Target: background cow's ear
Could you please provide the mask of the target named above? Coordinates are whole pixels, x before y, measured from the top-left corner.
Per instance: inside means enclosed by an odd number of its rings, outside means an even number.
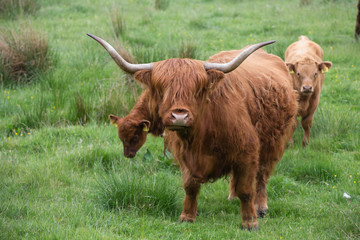
[[[216,86],[222,79],[224,79],[225,74],[222,72],[218,70],[212,69],[208,70],[207,69],[208,80],[209,78],[209,83],[208,88],[212,88]]]
[[[288,67],[289,71],[290,74],[294,74],[295,72],[295,65],[291,63],[286,63],[287,67]]]
[[[143,131],[148,132],[150,129],[150,125],[151,125],[150,121],[146,120],[142,120],[140,123],[140,125],[143,129]]]
[[[109,115],[110,121],[110,123],[116,126],[117,126],[117,121],[121,118],[114,115]]]
[[[328,61],[325,61],[323,62],[319,64],[318,65],[319,72],[320,71],[323,73],[329,72],[328,71],[332,66],[332,62]]]
[[[150,70],[139,70],[141,71],[137,71],[134,75],[134,78],[141,83],[149,87],[151,87],[151,77],[152,71]]]

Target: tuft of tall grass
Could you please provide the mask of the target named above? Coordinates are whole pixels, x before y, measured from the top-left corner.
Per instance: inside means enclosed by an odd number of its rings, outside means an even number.
[[[175,48],[173,49],[168,49],[153,47],[154,48],[149,48],[142,46],[138,46],[133,48],[133,52],[135,57],[139,63],[145,63],[161,61],[167,59],[175,57],[178,57],[178,52]]]
[[[310,4],[311,2],[311,0],[300,0],[299,2],[300,6],[305,6]]]
[[[116,37],[120,37],[121,36],[125,33],[126,27],[126,23],[124,15],[120,9],[115,7],[110,10],[110,15],[113,31],[113,32]]]
[[[99,177],[97,181],[97,185],[94,191],[94,198],[99,205],[109,210],[130,209],[140,210],[151,213],[162,213],[168,215],[174,215],[178,210],[178,200],[176,188],[171,182],[172,181],[170,173],[160,172],[152,175],[140,174],[135,171],[124,170],[117,172],[114,168],[114,170]]]
[[[124,59],[130,63],[137,63],[137,62],[132,52],[131,48],[127,47],[127,49],[117,38],[117,40],[114,45],[114,47],[117,51]]]
[[[188,58],[195,59],[196,57],[196,49],[197,51],[196,44],[194,42],[188,41],[183,41],[181,44],[179,51],[179,56],[182,58]]]
[[[35,79],[36,75],[48,71],[56,62],[56,54],[51,49],[46,38],[43,34],[36,32],[30,27],[22,27],[20,31],[11,30],[9,31],[2,31],[5,33],[0,36],[0,81],[6,83],[10,83],[14,84],[30,82]]]
[[[123,74],[120,70],[116,77],[116,80],[112,81],[107,87],[102,89],[97,103],[92,105],[91,108],[92,115],[96,121],[103,121],[107,122],[110,120],[108,118],[109,114],[114,114],[120,116],[124,116],[128,114],[140,95],[143,90],[141,86],[135,82],[132,75]]]
[[[75,114],[77,119],[80,124],[84,124],[86,123],[90,120],[88,111],[83,98],[79,92],[77,92],[74,97],[75,99],[75,106],[76,106],[75,110]]]
[[[165,10],[169,7],[170,1],[168,0],[155,0],[155,9],[160,10]]]
[[[39,7],[36,0],[0,0],[0,16],[7,18],[16,18],[17,16],[26,14],[26,15],[30,14],[34,14],[38,9]]]

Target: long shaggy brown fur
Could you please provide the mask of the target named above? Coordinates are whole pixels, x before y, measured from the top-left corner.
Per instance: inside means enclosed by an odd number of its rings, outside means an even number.
[[[297,110],[296,96],[290,83],[290,77],[286,67],[281,59],[262,50],[258,50],[247,58],[240,67],[227,74],[214,70],[205,71],[201,61],[186,59],[171,59],[156,63],[153,69],[140,71],[134,75],[137,80],[148,86],[150,93],[149,108],[154,115],[158,114],[165,126],[169,125],[169,121],[172,111],[182,110],[189,113],[189,126],[178,131],[170,136],[170,148],[181,168],[186,195],[184,202],[184,208],[180,217],[182,221],[194,221],[196,216],[197,197],[201,183],[216,179],[228,173],[232,173],[231,188],[234,194],[240,198],[242,211],[243,227],[248,228],[253,228],[258,226],[255,209],[261,215],[267,208],[266,185],[269,177],[277,161],[281,160],[287,141],[292,134]],[[238,55],[240,51],[221,52],[209,59],[210,62],[228,62]]]

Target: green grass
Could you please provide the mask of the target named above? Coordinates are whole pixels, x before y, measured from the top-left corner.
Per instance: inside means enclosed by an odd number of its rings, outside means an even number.
[[[36,15],[22,14],[0,19],[0,30],[5,32],[30,21],[33,30],[44,35],[57,56],[56,65],[48,71],[35,75],[29,84],[0,84],[0,239],[233,239],[238,238],[261,239],[359,239],[360,232],[360,47],[353,38],[357,1],[314,0],[306,1],[225,0],[165,1],[162,9],[156,8],[154,0],[123,0],[115,2],[94,1],[52,1],[36,1]],[[301,35],[306,35],[321,45],[324,51],[324,60],[332,61],[333,65],[326,77],[319,107],[315,115],[310,144],[305,150],[301,148],[302,130],[299,125],[294,137],[294,148],[287,149],[268,185],[269,214],[261,220],[259,232],[241,231],[240,200],[227,201],[228,178],[204,185],[199,196],[197,221],[192,224],[179,222],[184,192],[178,167],[163,155],[163,139],[149,136],[146,143],[133,160],[122,157],[122,147],[115,128],[109,125],[107,115],[114,114],[124,117],[130,110],[143,89],[120,70],[102,47],[85,35],[93,33],[130,52],[138,63],[157,61],[173,57],[190,57],[204,60],[222,50],[239,49],[250,44],[274,39],[278,42],[264,49],[283,58],[285,49]],[[120,33],[114,27],[110,14],[112,9],[118,9],[126,28]],[[352,198],[343,198],[344,191]]]

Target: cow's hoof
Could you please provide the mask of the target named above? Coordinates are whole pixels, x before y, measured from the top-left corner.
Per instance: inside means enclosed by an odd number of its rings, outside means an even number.
[[[194,222],[196,218],[196,217],[189,216],[184,214],[181,214],[180,219],[181,222]]]
[[[250,222],[252,223],[244,224],[243,222],[242,227],[243,230],[254,231],[258,231],[259,229],[259,225],[257,221],[256,223]]]
[[[232,200],[236,198],[237,196],[235,192],[231,191],[230,192],[228,196],[228,200]]]
[[[258,210],[257,213],[257,217],[261,218],[265,217],[267,209],[263,209],[265,210]]]

